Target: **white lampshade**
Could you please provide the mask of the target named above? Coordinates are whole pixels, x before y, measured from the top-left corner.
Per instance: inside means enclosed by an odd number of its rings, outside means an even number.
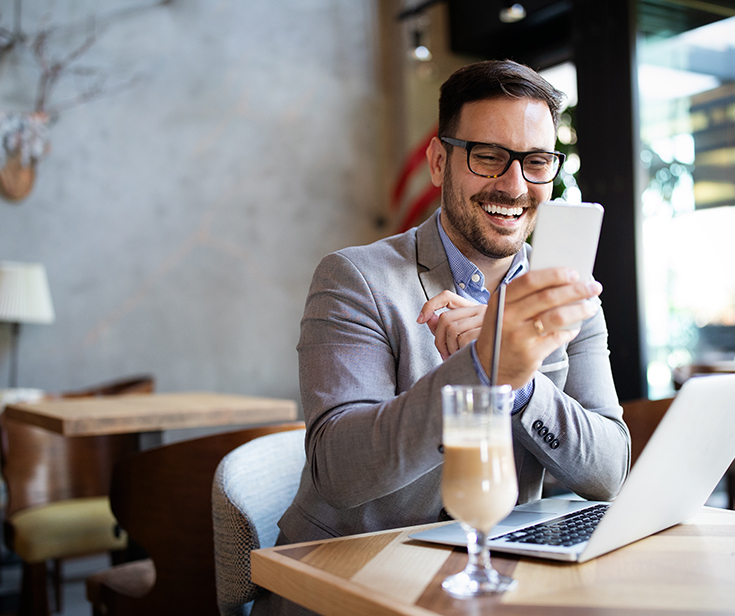
[[[52,323],[55,318],[45,267],[38,263],[23,263],[4,261],[0,263],[0,321],[19,323],[39,323],[43,324]]]

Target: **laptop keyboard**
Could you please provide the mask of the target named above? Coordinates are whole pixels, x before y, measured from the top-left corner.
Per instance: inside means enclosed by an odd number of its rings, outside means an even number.
[[[547,522],[537,524],[496,538],[497,539],[504,539],[508,542],[548,545],[569,547],[588,540],[609,506],[608,504],[599,504],[589,508],[563,516]]]

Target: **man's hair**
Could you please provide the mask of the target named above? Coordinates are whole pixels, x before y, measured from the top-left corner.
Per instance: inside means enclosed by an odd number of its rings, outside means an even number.
[[[438,135],[454,137],[462,108],[467,103],[504,97],[515,98],[529,98],[546,103],[550,109],[555,131],[558,127],[560,108],[565,96],[529,67],[510,60],[488,60],[467,65],[454,72],[440,87]]]

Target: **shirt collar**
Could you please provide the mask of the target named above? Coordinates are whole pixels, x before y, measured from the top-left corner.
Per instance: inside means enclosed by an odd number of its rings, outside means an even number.
[[[444,230],[439,215],[437,215],[437,225],[441,240],[445,250],[453,277],[457,293],[464,297],[468,297],[480,303],[487,303],[490,294],[485,287],[484,276],[477,266],[468,259],[454,244]],[[520,251],[516,254],[502,283],[507,283],[529,270],[527,246],[525,242]]]

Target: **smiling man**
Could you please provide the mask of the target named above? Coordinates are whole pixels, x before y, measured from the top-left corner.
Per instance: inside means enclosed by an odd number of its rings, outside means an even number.
[[[297,497],[280,521],[279,543],[312,540],[436,521],[441,517],[442,421],[440,389],[446,384],[487,384],[495,329],[495,302],[488,302],[501,284],[507,285],[497,382],[511,384],[516,394],[513,412],[514,451],[521,503],[540,498],[546,470],[585,499],[608,500],[614,497],[628,473],[630,439],[617,398],[608,360],[607,331],[598,296],[602,290],[598,282],[577,280],[576,273],[561,268],[528,272],[529,246],[524,242],[534,227],[537,205],[548,197],[564,156],[554,151],[561,94],[531,69],[507,60],[471,64],[454,73],[441,88],[438,134],[426,151],[432,180],[442,191],[440,210],[417,228],[367,246],[344,249],[325,257],[316,270],[305,308],[299,345],[300,380],[306,425],[306,463]],[[299,614],[299,608],[274,596],[257,601],[255,613]],[[581,321],[581,328],[569,331],[565,326]]]

